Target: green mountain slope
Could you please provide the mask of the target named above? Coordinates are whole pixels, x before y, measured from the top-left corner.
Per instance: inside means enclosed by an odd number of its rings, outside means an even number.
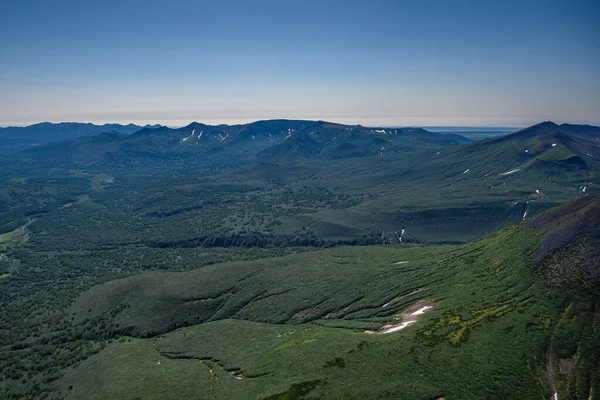
[[[398,239],[395,233],[405,228],[405,240],[432,242],[459,243],[475,239],[541,211],[588,193],[596,193],[599,182],[600,160],[600,127],[584,127],[581,133],[578,127],[543,123],[512,134],[465,145],[384,157],[344,160],[328,164],[292,164],[301,167],[311,166],[314,170],[310,178],[297,181],[297,186],[318,186],[326,188],[337,188],[348,194],[369,194],[369,198],[340,212],[325,210],[282,218],[281,232],[288,226],[295,226],[294,221],[306,219],[328,225],[331,232],[331,225],[338,226],[343,238],[348,241],[375,234],[383,241],[397,243]],[[332,236],[312,225],[307,229],[319,237],[326,238]]]
[[[595,398],[600,391],[600,340],[599,299],[600,197],[588,197],[539,215],[528,223],[519,223],[474,243],[459,247],[409,248],[341,248],[263,261],[217,265],[183,273],[153,273],[112,281],[83,293],[64,314],[64,324],[72,324],[71,335],[106,338],[129,334],[136,336],[109,343],[104,350],[77,365],[56,381],[57,395],[73,398],[139,397],[146,398],[415,398],[419,399],[548,398],[556,391],[560,399]],[[411,320],[403,330],[398,326]]]

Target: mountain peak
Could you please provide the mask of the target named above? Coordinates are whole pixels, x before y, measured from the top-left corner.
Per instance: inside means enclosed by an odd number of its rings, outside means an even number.
[[[186,126],[184,126],[184,128],[189,129],[194,129],[200,127],[207,127],[208,125],[202,123],[196,122],[198,121],[194,121],[192,122]]]
[[[545,131],[556,131],[560,129],[559,125],[551,121],[546,121],[524,128],[517,132],[528,131],[534,131],[538,132]]]
[[[535,138],[545,138],[549,139],[561,131],[558,125],[551,121],[546,121],[522,129],[518,131],[501,136],[489,139],[487,142],[502,142],[516,139],[523,140],[529,140]]]

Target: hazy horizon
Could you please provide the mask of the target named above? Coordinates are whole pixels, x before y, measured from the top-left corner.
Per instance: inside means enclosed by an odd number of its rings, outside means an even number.
[[[600,4],[592,1],[508,1],[504,2],[436,1],[307,1],[300,4],[261,0],[249,3],[242,1],[207,2],[201,1],[108,1],[97,3],[66,0],[53,2],[8,0],[1,3],[0,48],[0,125],[28,125],[41,121],[143,122],[178,126],[196,120],[218,125],[277,118],[323,120],[368,126],[527,126],[546,120],[600,125],[600,26]]]
[[[47,123],[57,124],[64,123],[78,123],[85,124],[90,123],[95,125],[114,124],[126,125],[131,124],[142,126],[151,125],[160,125],[172,128],[178,128],[187,126],[194,122],[209,125],[238,125],[267,120],[269,119],[256,119],[228,120],[230,123],[217,120],[217,122],[205,119],[206,120],[183,120],[178,123],[174,123],[170,121],[163,123],[156,121],[83,121],[72,121],[68,120],[62,121],[40,121],[32,123],[10,124],[0,124],[0,128],[15,127],[26,127],[38,124]],[[524,124],[520,126],[516,125],[511,126],[505,125],[418,125],[401,125],[397,124],[379,125],[370,125],[357,123],[347,125],[361,125],[367,127],[399,128],[404,127],[418,127],[434,131],[457,130],[495,130],[518,129],[526,127]],[[305,119],[309,121],[320,121],[344,124],[346,123],[334,120],[320,119]],[[294,120],[289,118],[280,118],[285,119]]]

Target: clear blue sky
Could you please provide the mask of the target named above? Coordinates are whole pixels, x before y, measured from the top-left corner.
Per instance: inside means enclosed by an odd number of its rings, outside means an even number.
[[[33,123],[38,121],[151,122],[180,125],[193,120],[230,123],[269,118],[322,119],[369,125],[526,125],[544,120],[600,124],[600,0],[520,1],[343,0],[214,1],[83,1],[1,0],[0,5],[0,125]]]

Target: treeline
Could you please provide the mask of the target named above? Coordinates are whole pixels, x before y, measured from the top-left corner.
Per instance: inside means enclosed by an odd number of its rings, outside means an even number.
[[[381,238],[373,234],[369,236],[365,235],[361,238],[333,240],[324,240],[311,233],[304,235],[281,235],[256,233],[248,234],[224,234],[210,235],[189,239],[173,241],[148,241],[143,244],[153,248],[196,248],[200,247],[209,248],[217,247],[226,248],[234,247],[245,248],[250,248],[254,247],[261,248],[311,247],[320,248],[325,248],[344,245],[350,246],[363,245],[372,245],[381,244]]]

